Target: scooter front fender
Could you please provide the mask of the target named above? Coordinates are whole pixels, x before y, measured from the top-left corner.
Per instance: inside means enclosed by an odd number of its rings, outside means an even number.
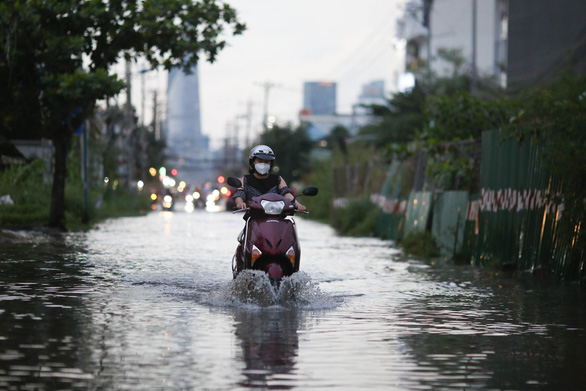
[[[261,218],[252,220],[249,225],[248,239],[251,244],[253,244],[265,254],[275,255],[284,254],[288,251],[290,247],[298,245],[297,235],[294,221],[289,219],[275,218]]]
[[[246,246],[247,258],[250,259],[250,266],[256,268],[251,257],[254,251],[254,247],[262,253],[261,257],[265,262],[277,260],[286,261],[290,266],[283,265],[286,270],[299,271],[300,250],[294,220],[280,217],[263,217],[249,220],[247,230],[247,237]],[[290,255],[294,256],[294,262],[290,262]],[[293,254],[289,253],[293,250]]]

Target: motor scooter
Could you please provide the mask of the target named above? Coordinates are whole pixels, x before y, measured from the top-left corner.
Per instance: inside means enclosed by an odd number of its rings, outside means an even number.
[[[245,210],[237,210],[232,213],[246,212],[245,219],[245,226],[238,239],[239,243],[232,262],[233,277],[236,278],[241,271],[246,269],[261,270],[267,274],[274,288],[278,289],[282,278],[291,275],[299,270],[300,262],[300,248],[297,235],[295,222],[292,216],[296,213],[295,201],[274,193],[267,193],[253,198]],[[300,195],[309,196],[315,196],[318,192],[317,187],[306,187]],[[239,178],[229,177],[227,181],[230,186],[238,188],[243,187]]]

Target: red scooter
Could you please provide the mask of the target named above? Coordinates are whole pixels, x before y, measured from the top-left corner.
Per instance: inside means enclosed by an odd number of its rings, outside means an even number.
[[[294,201],[274,193],[269,193],[252,198],[246,210],[237,210],[232,213],[247,212],[245,218],[246,222],[245,227],[239,239],[239,244],[233,259],[232,266],[234,279],[243,270],[249,269],[265,271],[274,287],[278,289],[282,278],[291,275],[299,270],[300,260],[300,249],[298,241],[295,222],[292,217],[296,212]],[[229,177],[227,182],[230,186],[238,188],[243,186],[239,178]],[[315,196],[318,192],[317,187],[308,187],[302,191],[302,195],[309,196]]]

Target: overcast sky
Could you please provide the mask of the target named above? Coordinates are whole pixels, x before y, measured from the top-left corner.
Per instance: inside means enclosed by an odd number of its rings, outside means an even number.
[[[252,115],[251,137],[257,135],[261,128],[264,103],[264,83],[274,84],[269,93],[268,110],[281,123],[292,122],[296,125],[298,113],[302,106],[303,82],[308,81],[336,81],[338,90],[337,111],[348,114],[361,91],[361,86],[377,79],[385,80],[387,91],[393,89],[395,77],[403,59],[398,56],[393,47],[397,19],[402,13],[403,0],[227,0],[238,12],[240,20],[248,26],[243,35],[228,38],[228,45],[213,64],[201,63],[199,67],[202,132],[210,136],[213,149],[220,147],[227,134],[233,134],[234,125],[238,125],[240,138],[244,140],[247,131],[246,120],[242,118],[247,112],[247,104],[251,101]],[[146,74],[146,91],[154,89],[164,92],[167,86],[160,81],[165,79],[162,75]],[[147,112],[152,106],[149,97],[146,106]],[[139,101],[135,99],[135,106],[140,106]],[[138,93],[139,88],[135,88],[133,95]]]

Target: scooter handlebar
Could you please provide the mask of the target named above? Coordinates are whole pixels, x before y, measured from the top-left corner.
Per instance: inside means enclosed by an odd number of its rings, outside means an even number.
[[[233,214],[242,213],[250,211],[250,207],[245,208],[247,209],[236,209],[232,211]],[[306,210],[302,212],[299,212],[296,208],[295,213],[300,213],[309,214],[310,212]]]

